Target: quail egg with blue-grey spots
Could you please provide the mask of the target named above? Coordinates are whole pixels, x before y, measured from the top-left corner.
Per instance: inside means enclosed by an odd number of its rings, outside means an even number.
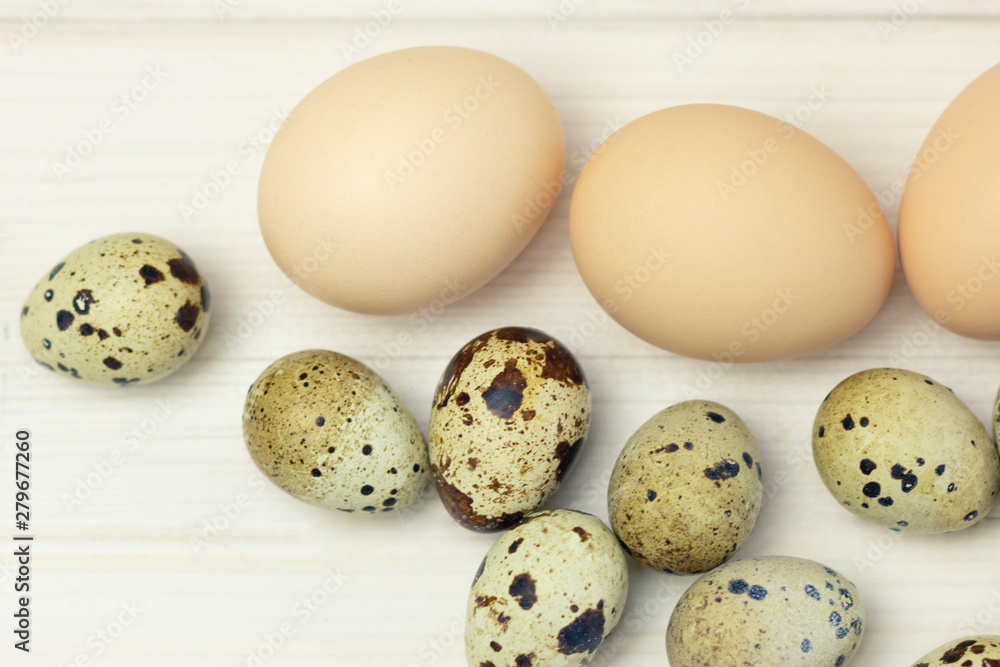
[[[689,574],[705,572],[727,561],[746,541],[755,525],[763,497],[760,457],[753,435],[739,416],[725,406],[709,401],[696,400],[679,403],[654,415],[630,437],[615,463],[609,483],[608,502],[611,525],[626,549],[634,558],[652,568],[669,572]]]
[[[243,415],[244,438],[251,457],[261,472],[293,497],[316,506],[348,512],[384,512],[408,506],[420,497],[431,479],[426,442],[417,422],[400,398],[380,376],[360,362],[339,353],[323,350],[306,350],[287,355],[266,368],[248,390]]]
[[[714,667],[736,665],[747,667],[773,667],[777,665],[800,665],[810,667],[842,667],[850,662],[860,645],[864,634],[865,608],[856,588],[848,579],[836,571],[811,560],[782,556],[766,556],[730,562],[702,576],[681,597],[670,618],[666,635],[667,655],[671,667]]]
[[[822,403],[814,420],[812,441],[815,464],[827,488],[842,506],[866,520],[901,532],[940,533],[965,529],[982,520],[993,506],[1000,488],[1000,458],[991,436],[978,419],[950,389],[927,376],[901,369],[881,368],[858,372],[838,384]]]
[[[76,249],[53,266],[32,290],[21,311],[21,334],[28,351],[40,365],[69,378],[110,385],[146,384],[167,376],[187,362],[202,344],[209,322],[211,301],[208,287],[190,257],[170,241],[147,233],[123,233],[100,238]]]
[[[530,514],[496,540],[481,563],[473,581],[467,604],[465,639],[467,663],[473,667],[577,667],[589,663],[622,617],[628,591],[628,572],[627,561],[612,532],[597,517],[577,511],[558,509]]]

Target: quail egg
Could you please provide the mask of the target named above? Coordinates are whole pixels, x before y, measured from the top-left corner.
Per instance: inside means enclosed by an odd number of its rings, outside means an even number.
[[[587,664],[618,623],[623,613],[628,590],[628,571],[626,559],[611,531],[597,518],[577,511],[558,509],[529,515],[501,535],[489,550],[473,580],[467,606],[465,641],[468,665],[476,667],[574,667]]]
[[[243,416],[244,437],[252,459],[262,473],[295,498],[320,507],[345,511],[385,512],[407,506],[419,498],[429,482],[430,472],[426,443],[419,426],[399,397],[380,376],[363,364],[342,354],[323,350],[305,350],[288,355],[269,365],[251,386],[246,399]]]
[[[892,529],[925,533],[940,533],[968,528],[984,518],[994,503],[1000,486],[1000,458],[991,437],[970,409],[948,388],[926,376],[906,370],[882,368],[860,372],[839,383],[821,404],[814,422],[812,440],[815,463],[827,488],[845,508],[869,521]]]
[[[863,639],[865,612],[863,602],[853,584],[835,570],[810,560],[780,556],[767,556],[730,562],[700,577],[681,597],[670,618],[666,634],[667,655],[671,667],[718,667],[722,665],[739,665],[745,667],[773,667],[777,665],[800,665],[812,667],[842,667],[850,662]]]
[[[608,502],[611,525],[628,553],[649,567],[667,572],[688,574],[705,572],[727,561],[748,538],[757,520],[763,497],[760,457],[755,441],[747,426],[734,412],[719,403],[697,400],[677,404],[654,415],[631,436],[616,461],[609,483]]]
[[[913,664],[912,667],[944,667],[948,665],[956,665],[962,667],[997,667],[1000,663],[1000,636],[974,636],[949,642],[935,649]]]
[[[190,257],[168,240],[145,233],[124,233],[99,238],[71,252],[46,273],[28,296],[21,313],[21,335],[30,354],[44,367],[71,378],[107,385],[145,384],[166,377],[188,361],[200,346],[208,326],[211,301],[208,287]]]
[[[591,402],[590,390],[579,363],[561,343],[538,330],[516,327],[492,330],[470,341],[450,360],[436,391],[430,419],[430,457],[438,492],[452,518],[471,530],[484,531],[507,528],[542,505],[555,492],[578,458],[589,429]]]

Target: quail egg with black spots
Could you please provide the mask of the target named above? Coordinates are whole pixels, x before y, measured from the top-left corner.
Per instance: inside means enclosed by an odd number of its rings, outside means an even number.
[[[956,640],[947,643],[935,649],[913,664],[912,667],[945,667],[951,665],[963,667],[997,667],[1000,663],[1000,636],[974,636]]]
[[[725,406],[709,401],[697,400],[680,403],[655,414],[631,436],[616,461],[609,483],[608,502],[611,525],[626,549],[634,558],[652,568],[673,573],[693,574],[707,571],[725,562],[742,546],[754,528],[762,503],[763,492],[760,456],[753,436],[739,416]]]
[[[485,556],[473,581],[467,604],[465,639],[467,664],[476,667],[577,667],[589,663],[622,617],[628,591],[628,572],[627,561],[612,532],[596,517],[578,511],[558,509],[528,515],[498,538]]]
[[[827,488],[841,505],[863,519],[894,530],[924,533],[940,533],[965,529],[984,519],[1000,492],[1000,458],[991,436],[978,419],[950,389],[925,375],[898,369],[884,368],[861,371],[838,384],[822,403],[814,420],[812,440],[815,464]]]
[[[848,579],[836,571],[811,560],[781,556],[766,556],[730,562],[702,576],[682,596],[671,615],[666,634],[667,655],[671,667],[714,667],[737,665],[744,667],[773,667],[779,665],[800,665],[810,667],[842,667],[850,662],[861,644],[864,632],[865,608],[856,588]]]
[[[54,265],[33,289],[22,308],[20,325],[23,341],[33,358],[44,367],[70,378],[108,385],[146,384],[167,376],[187,362],[202,344],[209,324],[211,300],[206,283],[189,256],[168,240],[145,233],[125,233],[102,237],[75,250]]]
[[[590,424],[591,395],[584,373],[576,359],[560,342],[542,332],[529,328],[509,327],[486,332],[468,343],[453,357],[444,372],[435,395],[430,420],[430,456],[438,492],[451,517],[466,528],[478,531],[501,530],[539,508],[558,488],[572,468],[583,447]]]
[[[431,478],[426,442],[414,417],[389,385],[371,369],[350,357],[326,350],[305,350],[288,355],[271,364],[251,386],[246,399],[243,416],[244,437],[252,459],[262,473],[294,498],[319,507],[344,511],[384,512],[408,506],[421,496]]]

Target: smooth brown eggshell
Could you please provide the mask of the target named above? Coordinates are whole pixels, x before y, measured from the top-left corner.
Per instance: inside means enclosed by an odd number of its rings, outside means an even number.
[[[978,635],[955,640],[947,643],[933,650],[913,664],[912,667],[945,667],[952,665],[963,667],[995,667],[1000,664],[1000,636]]]
[[[989,433],[964,403],[948,388],[924,375],[900,369],[882,368],[859,372],[839,383],[821,404],[814,421],[812,441],[815,464],[827,488],[842,506],[865,520],[896,530],[925,533],[939,533],[964,529],[982,521],[995,503],[1000,486],[1000,457]]]
[[[344,511],[384,512],[405,507],[418,499],[431,479],[425,439],[415,419],[389,385],[367,366],[345,355],[325,350],[307,350],[284,356],[266,368],[248,390],[243,415],[243,436],[252,459],[263,474],[293,497],[316,506]]]
[[[439,303],[447,305],[477,290],[504,269],[526,246],[548,215],[563,180],[565,145],[561,122],[545,91],[525,72],[499,57],[467,48],[438,46],[412,48],[375,56],[344,69],[314,89],[295,107],[269,146],[259,182],[258,205],[260,227],[268,249],[280,268],[311,295],[343,309],[372,314],[408,313]]]
[[[609,483],[608,504],[611,525],[629,554],[649,567],[673,573],[691,574],[705,572],[725,562],[742,546],[755,526],[763,498],[760,457],[754,438],[746,425],[733,411],[718,403],[697,400],[680,403],[655,414],[630,437],[615,463]]]
[[[602,643],[614,629],[624,613],[629,582],[627,562],[612,532],[597,518],[577,511],[559,509],[532,514],[502,534],[488,551],[472,583],[467,605],[465,640],[467,664],[476,667],[579,667],[593,660]]]
[[[856,587],[840,573],[812,560],[782,556],[765,556],[730,562],[702,576],[683,595],[672,612],[667,629],[666,642],[670,667],[772,667],[794,665],[805,667],[843,667],[851,662],[864,637],[865,607]]]
[[[102,237],[74,250],[51,268],[34,287],[22,309],[20,324],[22,339],[37,363],[67,377],[107,385],[147,384],[170,375],[192,358],[204,340],[210,319],[211,296],[207,284],[190,257],[170,241],[150,234],[131,232]]]
[[[888,223],[874,195],[854,169],[821,141],[775,118],[746,109],[724,105],[698,104],[663,109],[633,121],[610,137],[589,160],[575,188],[570,213],[571,242],[578,269],[594,298],[624,327],[647,342],[677,354],[723,362],[757,362],[797,357],[827,348],[855,334],[875,316],[888,294],[894,271],[894,247]]]
[[[1000,64],[978,77],[951,102],[933,126],[915,157],[900,203],[898,226],[901,263],[908,285],[922,308],[941,325],[963,336],[987,340],[1000,340],[1000,170],[1000,125],[996,119],[1000,103]]]
[[[442,376],[435,395],[430,420],[430,457],[438,493],[453,519],[469,529],[481,531],[504,529],[542,505],[558,488],[580,454],[589,429],[591,401],[589,387],[579,363],[563,345],[543,332],[528,328],[510,327],[487,332],[470,341],[453,357]]]

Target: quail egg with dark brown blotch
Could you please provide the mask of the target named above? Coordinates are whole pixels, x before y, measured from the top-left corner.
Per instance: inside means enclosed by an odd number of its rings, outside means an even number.
[[[426,442],[417,422],[396,393],[378,374],[354,359],[338,353],[322,350],[306,350],[285,356],[267,367],[252,385],[246,398],[243,417],[244,438],[252,459],[262,473],[290,495],[311,505],[348,512],[383,512],[405,507],[420,497],[431,477]]]
[[[166,377],[188,361],[203,342],[209,322],[210,294],[206,283],[189,256],[168,240],[145,233],[123,233],[100,238],[76,249],[53,266],[31,292],[21,312],[21,335],[28,350],[40,365],[71,378],[107,385],[145,384]]]
[[[968,637],[949,642],[935,649],[913,664],[912,667],[944,667],[951,665],[962,667],[997,667],[1000,663],[1000,636],[981,635]]]
[[[467,604],[465,639],[467,663],[473,667],[578,667],[589,663],[622,617],[628,591],[628,570],[626,558],[612,532],[597,517],[577,511],[558,509],[528,515],[496,540],[481,563],[473,581]]]
[[[590,424],[591,394],[583,372],[575,357],[558,341],[540,331],[516,326],[488,331],[466,344],[450,361],[439,383],[431,410],[429,448],[438,493],[451,516],[464,527],[478,531],[505,529],[538,508],[556,491],[581,452]]]
[[[1000,486],[1000,458],[991,436],[968,407],[948,388],[926,376],[906,370],[883,368],[859,372],[839,383],[820,405],[814,423],[812,440],[815,463],[825,485],[842,506],[866,520],[896,530],[938,534],[967,528],[982,520],[995,503]]]

